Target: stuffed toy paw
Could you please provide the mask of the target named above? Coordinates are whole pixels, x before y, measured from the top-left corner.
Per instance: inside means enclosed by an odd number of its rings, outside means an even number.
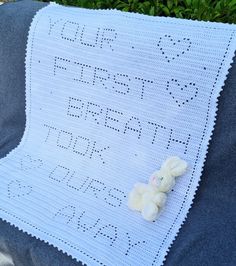
[[[179,176],[185,173],[187,167],[187,163],[183,160],[176,156],[172,156],[167,159],[162,165],[160,170],[156,171],[150,176],[148,184],[142,183],[136,183],[133,188],[129,194],[128,199],[128,207],[132,210],[139,211],[144,219],[148,221],[153,221],[157,218],[158,214],[165,204],[167,198],[167,194],[175,184],[175,177]]]

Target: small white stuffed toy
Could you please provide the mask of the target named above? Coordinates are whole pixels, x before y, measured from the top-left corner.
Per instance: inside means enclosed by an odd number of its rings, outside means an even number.
[[[135,210],[141,212],[143,218],[148,221],[154,221],[157,217],[160,210],[165,204],[167,196],[166,193],[170,191],[175,184],[175,177],[182,175],[186,171],[187,167],[187,163],[183,160],[176,156],[172,156],[167,159],[162,165],[160,170],[156,171],[150,176],[148,184],[140,183],[135,184],[133,190],[129,194],[128,201],[128,205],[130,209]]]

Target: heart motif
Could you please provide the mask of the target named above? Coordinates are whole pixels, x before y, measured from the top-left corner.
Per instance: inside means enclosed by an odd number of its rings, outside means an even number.
[[[198,92],[198,88],[196,87],[195,83],[189,82],[191,83],[181,85],[176,79],[171,79],[171,81],[167,81],[167,84],[166,89],[169,93],[169,94],[172,98],[177,104],[180,107],[185,104],[197,97]]]
[[[20,162],[21,164],[21,170],[27,170],[35,168],[38,168],[42,166],[43,164],[42,160],[40,159],[31,159],[33,158],[29,155],[27,155],[23,157]]]
[[[159,41],[157,45],[162,54],[169,63],[173,60],[179,57],[189,51],[192,43],[191,42],[189,38],[177,39],[172,39],[174,38],[170,35],[165,35],[164,37],[160,37]],[[176,51],[177,49],[177,53]]]
[[[12,180],[8,185],[8,196],[9,198],[20,197],[27,195],[29,195],[32,191],[32,187],[27,185],[22,185],[22,182],[18,180]]]

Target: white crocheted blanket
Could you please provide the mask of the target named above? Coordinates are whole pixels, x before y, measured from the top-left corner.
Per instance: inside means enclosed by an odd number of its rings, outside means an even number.
[[[130,14],[112,10],[90,10],[67,7],[51,4],[38,12],[34,18],[29,33],[26,60],[26,126],[24,135],[18,147],[0,161],[0,217],[28,233],[55,246],[78,260],[90,265],[161,265],[191,206],[200,178],[215,121],[217,106],[217,99],[224,83],[236,47],[235,26],[220,23],[200,22],[170,18],[152,17],[136,14]],[[156,222],[146,222],[141,215],[127,208],[127,195],[136,182],[146,182],[151,173],[159,169],[162,162],[169,156],[178,156],[187,161],[189,167],[187,173],[176,179],[176,184],[168,196],[166,204]]]

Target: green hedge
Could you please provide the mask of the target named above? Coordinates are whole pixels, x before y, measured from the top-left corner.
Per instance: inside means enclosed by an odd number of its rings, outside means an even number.
[[[103,9],[118,9],[123,11],[136,12],[154,16],[166,16],[198,20],[213,21],[221,22],[236,23],[236,0],[221,0],[217,1],[207,0],[165,0],[167,1],[159,0],[148,1],[142,0],[53,0],[60,4],[74,6],[96,9],[100,8]]]

